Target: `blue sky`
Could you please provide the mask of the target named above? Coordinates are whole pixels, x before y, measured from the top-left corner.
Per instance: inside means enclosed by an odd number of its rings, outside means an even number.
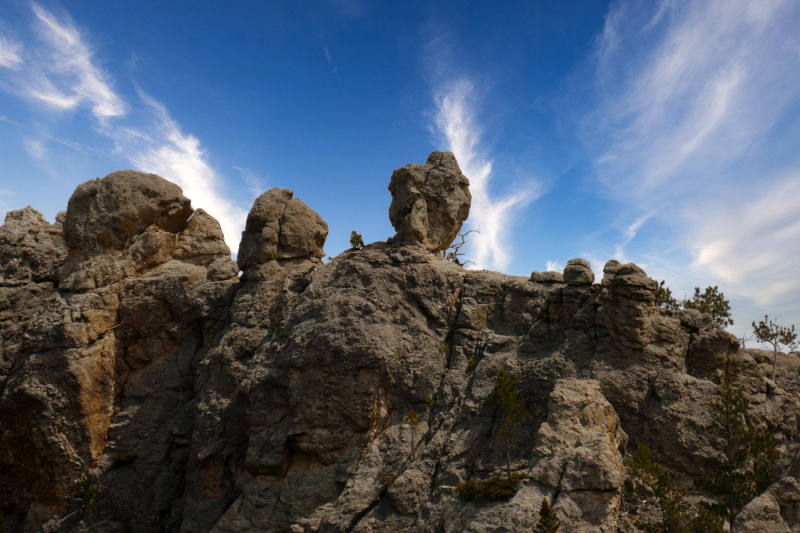
[[[786,324],[800,324],[800,8],[793,0],[534,1],[493,3],[428,1],[395,3],[348,0],[280,2],[238,1],[32,2],[5,0],[0,8],[0,213],[32,204],[52,222],[78,184],[126,167],[156,173],[179,184],[194,203],[219,219],[233,251],[255,196],[274,186],[290,188],[330,224],[326,251],[333,256],[347,248],[351,229],[371,242],[390,237],[388,181],[393,168],[424,160],[433,149],[452,150],[471,183],[473,206],[467,226],[482,231],[471,240],[468,255],[480,267],[526,276],[533,270],[561,269],[571,257],[586,257],[599,277],[607,259],[636,262],[682,297],[696,286],[718,285],[732,304],[737,336],[766,313]]]

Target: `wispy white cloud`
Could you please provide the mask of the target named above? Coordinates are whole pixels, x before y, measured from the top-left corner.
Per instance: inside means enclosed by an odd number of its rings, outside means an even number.
[[[183,131],[161,103],[137,88],[140,105],[133,107],[114,91],[111,76],[99,67],[92,51],[67,15],[59,17],[36,4],[32,4],[36,39],[25,48],[6,39],[0,41],[0,62],[4,58],[15,67],[5,86],[21,97],[46,104],[46,108],[61,110],[87,109],[98,121],[97,132],[113,141],[116,153],[129,161],[138,170],[154,173],[178,184],[195,208],[202,207],[219,220],[229,246],[235,254],[248,212],[226,198],[223,180],[208,162],[207,154],[196,137]],[[79,151],[90,150],[79,143],[54,136],[46,132],[35,131],[1,115],[0,119],[36,135],[25,140],[23,145],[30,157],[38,161],[47,155],[46,141],[53,141]],[[25,57],[19,56],[24,49]]]
[[[338,65],[334,65],[333,60],[328,47],[324,45],[323,49],[324,57],[325,57],[328,64],[332,66],[332,74],[336,73],[338,69]]]
[[[61,20],[52,13],[36,4],[31,4],[36,20],[35,28],[42,45],[39,49],[31,51],[30,59],[25,62],[25,69],[19,69],[19,74],[13,78],[12,84],[19,94],[26,98],[43,103],[50,107],[63,110],[70,110],[82,106],[88,107],[97,119],[104,121],[109,118],[122,116],[127,113],[127,105],[110,87],[109,76],[94,63],[94,54],[86,44],[78,30],[67,20]]]
[[[41,138],[37,138],[35,139],[25,139],[23,142],[23,146],[27,154],[32,158],[36,160],[40,160],[43,159],[46,153],[46,150],[43,143]]]
[[[562,272],[564,267],[563,268],[562,263],[561,263],[557,261],[547,261],[545,262],[546,266],[546,271],[549,271]]]
[[[500,198],[493,197],[489,187],[492,176],[492,161],[486,159],[480,150],[481,129],[476,120],[476,105],[473,85],[469,80],[460,79],[442,84],[434,94],[436,109],[434,120],[436,130],[449,151],[453,152],[464,175],[469,179],[472,202],[468,223],[472,227],[480,230],[473,238],[475,253],[474,260],[477,268],[491,268],[503,270],[513,258],[508,236],[510,225],[519,210],[529,204],[541,194],[541,185],[531,178],[522,184],[517,184],[511,192]]]
[[[22,59],[19,55],[23,48],[21,44],[12,41],[4,36],[0,35],[0,67],[11,68],[15,68],[22,63]]]
[[[623,229],[622,234],[622,240],[615,245],[614,258],[624,264],[630,262],[625,248],[633,241],[641,227],[655,214],[651,212],[640,217],[632,222]]]
[[[238,166],[233,166],[232,168],[238,171],[248,188],[251,195],[254,199],[267,190],[262,179],[261,179],[250,171]]]
[[[629,244],[645,220],[654,217],[671,228],[695,258],[692,268],[706,269],[709,277],[726,283],[738,294],[757,298],[759,305],[767,305],[800,288],[795,266],[800,262],[800,216],[792,205],[800,192],[800,40],[796,30],[800,20],[800,4],[787,0],[694,0],[678,3],[668,0],[649,4],[624,0],[613,3],[597,43],[596,67],[597,105],[584,124],[595,159],[595,168],[610,197],[622,204],[630,231],[624,246]]]

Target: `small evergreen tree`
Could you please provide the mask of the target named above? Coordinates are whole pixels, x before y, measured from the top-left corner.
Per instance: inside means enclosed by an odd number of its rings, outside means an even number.
[[[662,280],[657,288],[655,292],[655,305],[658,307],[673,310],[680,310],[681,304],[677,299],[673,297],[670,289],[664,285],[666,281]]]
[[[755,321],[752,323],[755,335],[759,342],[764,342],[772,345],[774,349],[772,380],[775,381],[777,360],[778,346],[783,345],[789,347],[793,347],[797,337],[794,325],[789,328],[780,327],[776,322],[768,319],[768,315],[765,315],[765,319],[756,324]]]
[[[415,427],[422,421],[415,411],[410,410],[404,418],[402,422],[409,424],[411,427],[412,432],[411,451],[411,456],[414,460],[415,431]]]
[[[651,489],[656,497],[661,513],[661,520],[657,522],[645,522],[638,519],[634,520],[635,526],[649,533],[686,533],[685,524],[688,514],[684,500],[685,489],[674,487],[675,474],[652,459],[650,450],[641,443],[636,451],[629,457],[628,462],[632,475]]]
[[[500,434],[505,438],[507,466],[507,476],[510,480],[511,475],[510,464],[510,441],[527,417],[527,413],[524,398],[521,393],[516,390],[519,384],[514,375],[501,370],[497,375],[494,388],[495,395],[490,398],[491,403],[503,411],[504,415],[503,425],[500,429]]]
[[[721,517],[704,508],[693,508],[687,504],[684,498],[686,489],[674,486],[675,473],[657,463],[652,457],[648,448],[640,444],[637,450],[628,458],[628,464],[634,477],[650,488],[656,497],[661,513],[661,520],[656,522],[646,522],[636,519],[634,523],[636,527],[649,533],[724,533],[724,523]]]
[[[350,241],[351,247],[356,250],[360,250],[365,246],[363,239],[361,235],[355,231],[351,231]]]
[[[540,517],[538,522],[534,530],[534,533],[557,533],[560,525],[555,509],[548,502],[547,498],[543,498],[539,513]]]
[[[699,287],[695,287],[695,295],[691,300],[687,299],[682,302],[685,309],[695,309],[701,312],[712,316],[715,328],[722,329],[730,325],[733,325],[733,321],[730,317],[730,308],[729,301],[724,299],[724,294],[718,290],[717,286],[706,288],[704,293],[701,293]]]
[[[703,427],[718,439],[717,465],[710,476],[698,479],[695,483],[698,487],[711,493],[725,496],[724,501],[706,506],[710,510],[716,512],[728,520],[732,531],[735,518],[746,503],[766,489],[770,482],[780,455],[777,449],[777,441],[770,431],[760,431],[748,422],[746,417],[749,407],[749,399],[742,388],[733,384],[729,369],[729,363],[726,363],[726,371],[718,395],[710,400],[709,407],[713,424]]]
[[[81,502],[81,510],[84,517],[91,518],[95,516],[97,512],[97,505],[94,500],[97,492],[97,488],[94,478],[88,470],[81,476],[79,483],[81,488],[79,495]]]

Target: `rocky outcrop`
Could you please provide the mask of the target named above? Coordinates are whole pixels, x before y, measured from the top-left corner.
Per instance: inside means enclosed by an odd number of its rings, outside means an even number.
[[[273,188],[257,198],[248,216],[245,229],[243,233],[237,260],[246,280],[263,280],[271,276],[273,271],[291,265],[306,263],[318,264],[324,255],[323,248],[328,232],[328,227],[321,217],[300,200],[293,197],[293,192],[287,189]]]
[[[404,245],[419,245],[431,252],[438,252],[448,248],[457,235],[468,215],[471,204],[468,179],[463,175],[452,152],[436,152],[430,154],[425,164],[409,164],[394,171],[391,177],[389,188],[392,198],[389,213],[390,220],[397,233],[393,239],[394,243]]]
[[[425,223],[410,210],[398,219],[401,228],[423,228],[419,238],[371,244],[321,263],[327,224],[288,190],[275,188],[258,197],[250,213],[235,265],[216,221],[201,209],[193,211],[178,188],[156,177],[125,171],[80,187],[67,211],[69,258],[58,231],[31,212],[14,216],[0,230],[12,258],[30,258],[0,270],[12,273],[0,290],[3,345],[0,388],[0,505],[9,531],[149,531],[216,532],[531,531],[544,496],[553,502],[564,532],[633,532],[627,453],[645,443],[660,462],[676,471],[682,486],[707,473],[715,447],[701,427],[711,421],[707,405],[718,389],[724,360],[750,395],[752,419],[779,438],[783,453],[774,485],[745,509],[739,520],[748,531],[790,531],[799,527],[797,484],[800,450],[796,417],[798,398],[764,377],[770,370],[696,311],[671,312],[654,306],[655,282],[638,266],[609,261],[598,284],[587,260],[571,259],[563,273],[534,273],[528,278],[462,268],[436,254],[464,219],[458,212],[469,200],[460,186],[435,188],[458,169],[451,154],[433,153],[425,165],[410,165],[393,173],[394,185],[428,176],[414,203],[429,214]],[[505,446],[501,414],[489,399],[500,370],[516,375],[529,416]],[[508,450],[512,472],[523,475],[511,498],[465,501],[455,488],[462,482],[490,479],[506,466]],[[97,518],[81,522],[76,479],[87,470],[98,478]],[[779,365],[779,379],[795,379],[797,359]],[[453,214],[452,227],[430,214],[444,206]],[[112,196],[136,190],[134,202]],[[420,423],[409,425],[408,412],[415,411]],[[43,230],[53,249],[41,248]]]
[[[194,213],[178,187],[154,175],[123,171],[81,185],[70,200],[63,225],[68,257],[58,224],[52,228],[31,210],[24,219],[37,221],[15,242],[34,243],[8,258],[39,256],[27,264],[46,265],[50,281],[13,288],[5,287],[2,313],[20,318],[16,321],[4,321],[3,369],[0,403],[0,495],[4,512],[28,515],[27,529],[35,531],[46,519],[63,514],[75,497],[75,481],[87,468],[113,466],[125,443],[126,427],[134,420],[136,443],[154,443],[138,453],[151,453],[150,460],[175,446],[163,438],[180,425],[174,418],[192,397],[191,359],[203,344],[204,331],[212,329],[238,274],[217,222],[201,210]],[[159,488],[163,507],[183,483],[177,476]],[[19,230],[15,216],[0,231],[4,236]],[[153,472],[142,481],[153,483],[164,471]],[[160,427],[175,420],[174,428]],[[113,475],[103,482],[112,487]],[[51,240],[42,245],[43,232]]]
[[[16,286],[32,282],[51,282],[57,280],[67,252],[62,233],[62,219],[51,226],[40,213],[29,206],[23,209],[7,212],[4,223],[0,228],[0,286]]]
[[[24,209],[8,212],[4,223],[0,228],[0,390],[16,359],[27,323],[35,316],[43,300],[53,292],[54,284],[58,280],[67,252],[62,235],[63,213],[59,213],[55,224],[49,224],[39,212],[29,206]]]

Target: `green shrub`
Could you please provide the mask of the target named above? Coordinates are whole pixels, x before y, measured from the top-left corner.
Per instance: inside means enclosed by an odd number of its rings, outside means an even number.
[[[94,478],[88,470],[81,475],[80,482],[79,481],[81,489],[79,493],[79,497],[81,501],[81,510],[84,517],[91,518],[95,516],[97,512],[97,505],[94,500],[97,492],[97,488]]]
[[[540,517],[535,529],[533,533],[557,533],[560,525],[555,509],[548,502],[547,498],[543,498],[539,513]]]
[[[456,492],[464,499],[470,501],[476,499],[504,499],[513,496],[516,491],[516,485],[523,479],[528,478],[527,474],[521,473],[514,473],[509,476],[498,477],[494,477],[484,480],[471,480],[457,484]]]
[[[360,250],[365,246],[363,239],[361,235],[355,231],[351,231],[350,241],[351,247],[356,250]]]

